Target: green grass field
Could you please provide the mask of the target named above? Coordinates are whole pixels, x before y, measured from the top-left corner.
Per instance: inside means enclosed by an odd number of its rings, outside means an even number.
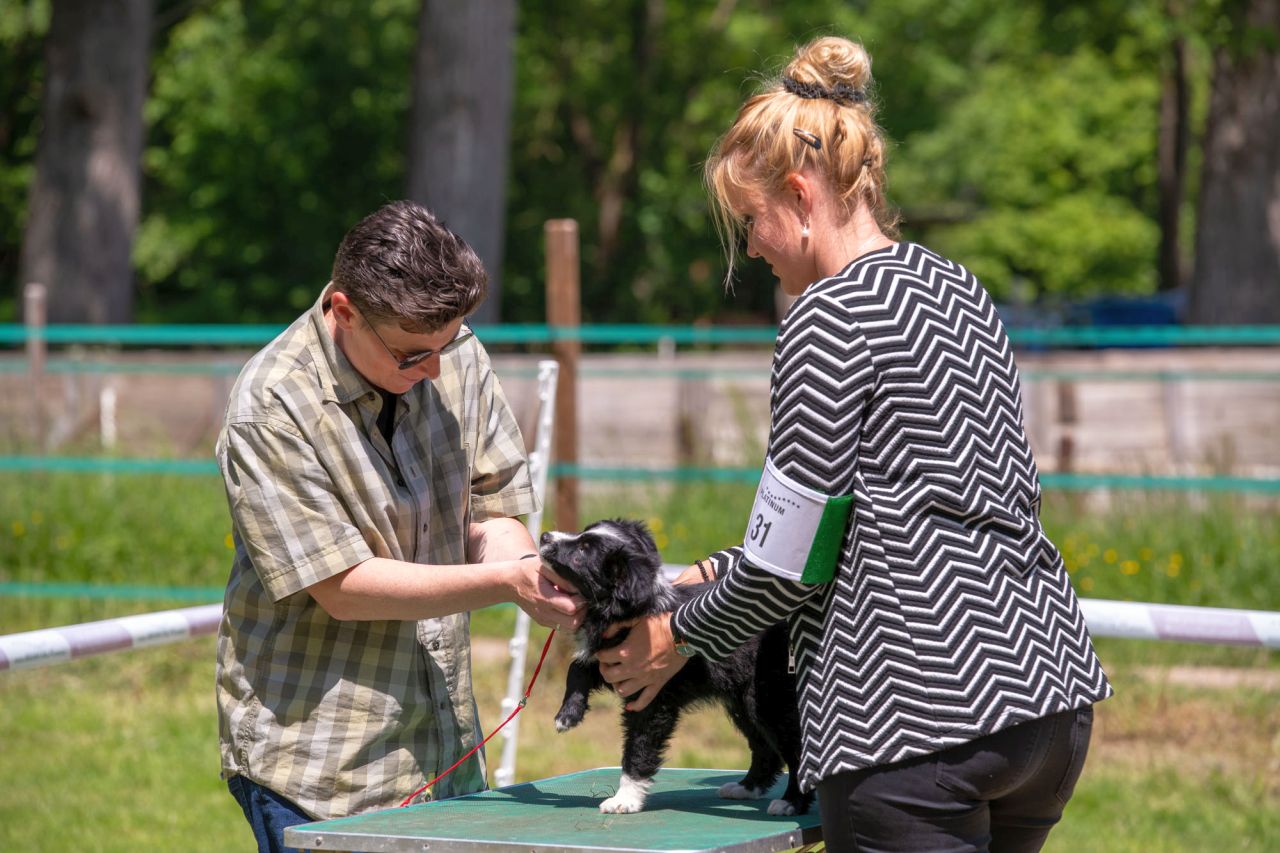
[[[212,683],[213,639],[201,639],[0,676],[0,850],[251,850],[247,827],[218,777]],[[1099,706],[1094,746],[1080,787],[1047,849],[1058,851],[1178,851],[1274,849],[1280,827],[1280,654],[1249,649],[1100,639],[1098,647],[1118,695]],[[194,477],[103,477],[76,475],[0,475],[0,582],[74,582],[210,590],[215,601],[229,562],[229,523],[217,480]],[[1280,587],[1270,577],[1280,545],[1280,513],[1225,496],[1202,502],[1175,496],[1132,496],[1087,513],[1066,498],[1047,501],[1044,516],[1082,596],[1280,610]],[[623,489],[585,501],[583,518],[628,514],[648,519],[668,561],[684,562],[739,538],[752,489],[695,484],[671,495],[657,489]],[[618,706],[604,701],[578,730],[559,736],[550,723],[561,694],[568,643],[559,639],[521,720],[518,778],[527,779],[618,763]],[[191,604],[190,597],[175,595],[172,601],[0,596],[0,634]],[[505,642],[514,620],[513,607],[486,610],[475,616],[477,698],[485,725],[496,724],[506,679]],[[746,760],[742,741],[719,713],[704,709],[685,721],[669,756],[672,766],[742,767]],[[535,652],[546,632],[534,629]],[[489,756],[497,763],[500,739]]]

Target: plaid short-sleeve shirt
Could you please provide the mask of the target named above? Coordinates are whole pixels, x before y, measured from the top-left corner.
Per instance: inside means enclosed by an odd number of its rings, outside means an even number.
[[[222,776],[243,775],[289,798],[319,820],[395,805],[474,746],[480,734],[471,686],[468,613],[416,622],[332,620],[305,588],[374,556],[425,564],[465,564],[468,525],[488,519],[523,515],[536,509],[522,438],[483,348],[473,339],[442,359],[439,379],[420,383],[400,397],[390,444],[376,426],[383,399],[337,348],[324,323],[325,291],[315,305],[247,363],[232,391],[216,451],[231,509],[235,551],[219,634],[216,682]],[[447,797],[484,788],[484,759],[478,754],[436,786],[434,797]]]

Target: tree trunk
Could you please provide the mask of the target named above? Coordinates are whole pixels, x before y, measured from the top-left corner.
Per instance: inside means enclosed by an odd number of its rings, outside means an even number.
[[[484,263],[490,278],[489,296],[474,317],[477,322],[492,323],[500,318],[501,274],[505,233],[505,193],[508,170],[515,39],[516,0],[475,0],[465,3],[423,0],[419,18],[408,148],[408,196],[423,204],[473,247]]]
[[[1196,262],[1190,309],[1192,322],[1206,324],[1280,324],[1280,141],[1280,49],[1276,48],[1275,34],[1280,32],[1280,0],[1248,0],[1244,33],[1270,30],[1272,38],[1236,38],[1233,46],[1216,51],[1205,143],[1196,246]]]
[[[1163,291],[1177,290],[1183,283],[1181,216],[1184,198],[1186,156],[1189,138],[1189,97],[1186,67],[1186,40],[1179,35],[1170,44],[1170,66],[1163,80],[1158,144],[1160,245],[1158,262],[1159,288]],[[1168,11],[1174,16],[1180,11],[1174,6]]]
[[[48,320],[53,323],[128,323],[133,317],[133,274],[130,255],[140,212],[140,158],[143,139],[143,106],[148,76],[152,0],[55,0],[45,47],[45,77],[41,116],[42,122],[22,253],[20,286],[35,281],[48,286]]]

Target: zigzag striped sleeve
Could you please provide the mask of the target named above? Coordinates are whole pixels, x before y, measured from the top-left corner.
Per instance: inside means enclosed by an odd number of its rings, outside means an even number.
[[[701,655],[712,660],[720,660],[772,625],[787,618],[802,606],[809,597],[823,589],[821,585],[811,585],[779,578],[742,560],[739,555],[724,572],[717,563],[717,582],[699,597],[688,602],[676,611],[672,619],[681,636]]]
[[[781,472],[802,485],[828,496],[848,495],[853,490],[864,403],[873,386],[874,376],[867,341],[855,321],[820,296],[805,296],[782,323],[775,352],[771,386],[771,422],[769,456]],[[749,563],[739,546],[711,556],[721,582],[680,608],[673,617],[674,626],[689,645],[711,660],[722,658],[771,625],[789,618],[825,586],[783,579]]]

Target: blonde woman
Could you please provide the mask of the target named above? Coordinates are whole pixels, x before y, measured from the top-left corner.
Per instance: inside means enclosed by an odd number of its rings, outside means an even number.
[[[639,711],[692,654],[718,659],[774,622],[787,621],[803,729],[801,788],[817,791],[828,850],[1038,850],[1060,817],[1082,768],[1090,737],[1093,704],[1111,694],[1058,551],[1041,527],[1038,476],[1024,429],[1018,377],[1007,337],[987,293],[965,268],[921,246],[899,240],[885,197],[885,139],[875,121],[870,58],[860,44],[828,36],[801,47],[780,77],[747,101],[708,159],[705,176],[731,253],[744,232],[747,255],[767,261],[786,293],[798,297],[779,328],[772,375],[770,436],[765,469],[742,544],[708,557],[720,581],[672,614],[637,623],[625,643],[599,655],[604,676]]]

